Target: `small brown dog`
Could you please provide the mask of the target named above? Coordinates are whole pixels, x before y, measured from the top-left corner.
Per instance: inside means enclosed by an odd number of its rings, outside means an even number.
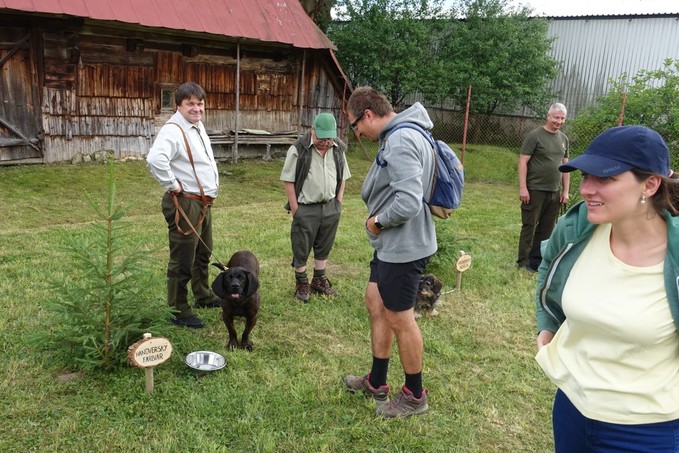
[[[259,281],[259,264],[255,255],[248,251],[239,251],[234,253],[225,267],[214,264],[222,270],[211,286],[215,294],[222,299],[221,303],[223,320],[229,333],[228,349],[232,350],[240,347],[251,352],[253,348],[249,338],[251,331],[256,323],[260,304]],[[234,324],[234,316],[245,316],[245,327],[239,344]]]
[[[436,310],[442,287],[442,282],[432,274],[423,274],[421,279],[414,308],[416,318],[426,314],[432,316],[436,316],[439,314]]]

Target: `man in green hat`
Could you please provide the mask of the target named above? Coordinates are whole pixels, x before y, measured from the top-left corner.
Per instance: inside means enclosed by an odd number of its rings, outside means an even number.
[[[337,127],[335,117],[330,113],[320,113],[314,119],[312,128],[298,139],[288,150],[281,176],[288,201],[286,207],[293,216],[290,235],[293,255],[292,265],[296,276],[295,297],[307,303],[311,292],[326,296],[333,296],[337,295],[326,275],[327,260],[335,238],[341,214],[341,207],[346,180],[351,176],[345,157],[346,145],[337,136]],[[314,264],[313,277],[309,282],[306,266],[312,249],[314,254]]]

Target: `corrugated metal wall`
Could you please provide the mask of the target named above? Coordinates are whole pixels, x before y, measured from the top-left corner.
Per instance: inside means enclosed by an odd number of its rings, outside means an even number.
[[[562,66],[558,77],[552,84],[552,89],[555,95],[554,99],[563,103],[569,108],[569,117],[575,117],[579,109],[592,104],[598,96],[604,95],[610,87],[609,78],[618,78],[625,72],[629,79],[642,69],[661,69],[666,58],[679,59],[679,16],[645,17],[629,17],[581,18],[561,18],[550,20],[548,35],[555,37],[551,54]]]

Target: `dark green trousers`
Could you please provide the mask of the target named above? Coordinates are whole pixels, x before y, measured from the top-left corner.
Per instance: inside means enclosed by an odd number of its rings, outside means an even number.
[[[293,218],[290,235],[293,255],[292,266],[298,268],[306,265],[312,249],[314,253],[314,259],[321,260],[327,260],[334,243],[341,215],[342,205],[334,198],[326,203],[321,203],[306,205],[300,205]]]
[[[549,238],[555,226],[561,206],[559,192],[537,191],[529,190],[530,196],[530,203],[521,205],[522,226],[519,241],[517,265],[530,267],[535,270],[539,267],[542,258],[540,248],[541,242]]]
[[[209,262],[213,245],[212,234],[211,207],[207,207],[205,219],[200,225],[196,226],[202,213],[202,201],[178,196],[180,204],[193,225],[198,235],[193,232],[189,235],[185,235],[179,232],[175,223],[175,208],[170,194],[166,193],[162,200],[162,211],[168,226],[168,232],[170,256],[167,269],[167,304],[174,309],[178,317],[185,317],[193,315],[192,309],[188,302],[188,283],[191,282],[192,291],[196,302],[209,302],[215,298],[209,284]],[[188,232],[192,229],[180,215],[179,224],[182,230]]]

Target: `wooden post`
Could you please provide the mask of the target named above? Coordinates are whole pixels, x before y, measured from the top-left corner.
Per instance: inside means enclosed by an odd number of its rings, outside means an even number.
[[[459,252],[459,257],[456,262],[456,268],[457,272],[456,277],[456,290],[460,291],[461,283],[462,273],[468,269],[471,265],[472,259],[471,255],[466,254],[463,250]]]
[[[154,375],[153,368],[145,368],[146,391],[146,393],[151,394],[153,393],[154,385]]]
[[[305,75],[306,53],[306,48],[303,52],[301,68],[299,91],[299,97],[298,102],[299,106],[299,110],[297,126],[297,132],[302,136],[302,130],[301,130],[304,111],[305,90]]]
[[[153,393],[154,385],[154,378],[153,367],[145,368],[145,373],[146,391],[149,395]],[[152,337],[152,333],[144,333],[143,336],[144,340]]]
[[[241,69],[240,64],[241,64],[240,47],[240,41],[238,41],[236,51],[237,68],[236,75],[236,101],[235,124],[235,138],[234,143],[232,146],[232,162],[235,166],[238,162],[239,131],[241,126],[240,123],[240,73]]]
[[[161,337],[157,337],[153,338],[151,333],[143,333],[143,339],[135,343],[128,348],[128,362],[134,366],[145,369],[146,393],[151,394],[154,388],[154,377],[153,368],[169,359],[172,353],[172,344],[167,338]]]

